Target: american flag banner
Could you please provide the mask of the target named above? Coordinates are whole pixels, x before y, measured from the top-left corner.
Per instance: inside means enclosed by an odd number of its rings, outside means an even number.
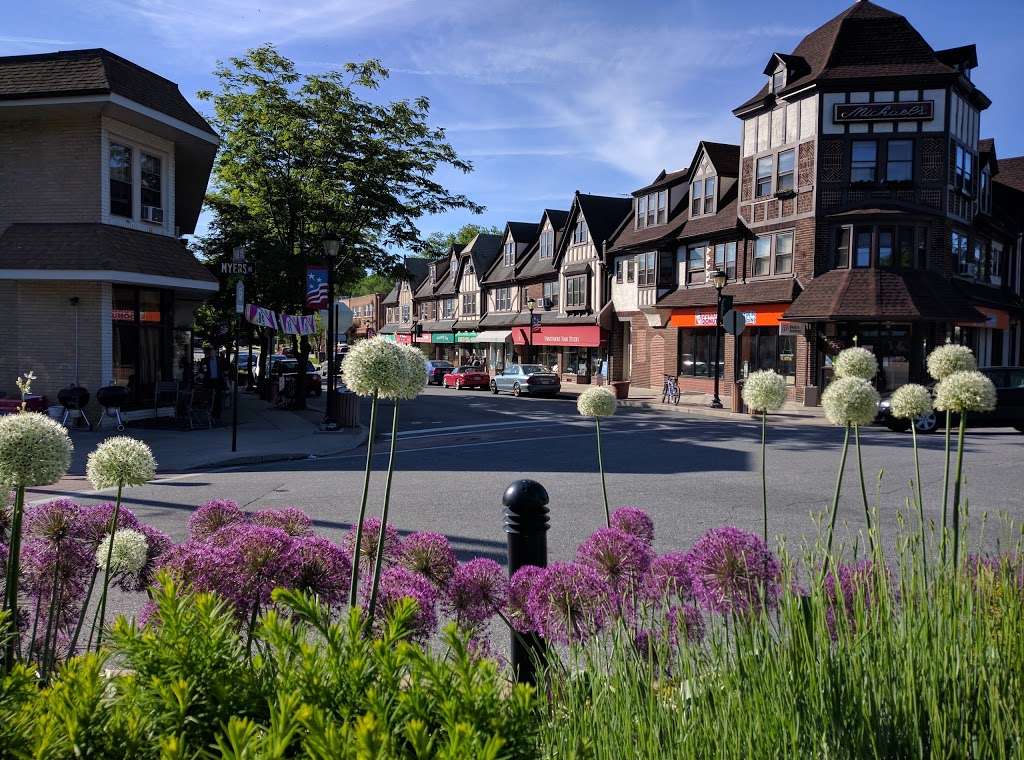
[[[318,310],[328,308],[329,303],[327,267],[308,264],[306,272],[306,308],[310,310]]]

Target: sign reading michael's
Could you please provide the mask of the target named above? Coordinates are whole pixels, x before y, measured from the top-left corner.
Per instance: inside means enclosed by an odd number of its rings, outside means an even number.
[[[852,122],[899,121],[930,121],[933,117],[934,101],[900,102],[850,103],[846,104],[838,103],[834,105],[834,123]]]

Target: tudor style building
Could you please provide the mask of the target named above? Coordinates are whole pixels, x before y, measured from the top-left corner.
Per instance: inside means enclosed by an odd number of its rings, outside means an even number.
[[[385,323],[380,330],[380,334],[390,341],[408,345],[412,344],[415,325],[414,303],[413,294],[428,276],[429,264],[426,259],[410,257],[404,260],[401,273],[390,292],[382,300],[385,316]]]
[[[220,138],[170,81],[102,48],[0,58],[0,301],[6,314],[0,324],[0,390],[12,393],[14,378],[31,369],[39,378],[32,388],[54,400],[59,389],[76,383],[90,391],[113,384],[127,386],[131,405],[152,406],[157,382],[190,379],[193,312],[218,286],[217,280],[189,252],[180,236],[194,231]]]

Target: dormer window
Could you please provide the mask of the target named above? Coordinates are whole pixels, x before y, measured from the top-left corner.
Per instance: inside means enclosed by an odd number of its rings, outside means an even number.
[[[717,177],[712,175],[695,179],[691,184],[690,192],[691,196],[691,217],[715,213]]]
[[[514,265],[515,261],[515,243],[511,238],[504,243],[503,256],[503,265],[506,267],[510,267]]]
[[[430,285],[433,287],[436,283],[436,264],[431,264],[429,271]]]
[[[785,78],[786,72],[784,66],[779,66],[772,75],[770,84],[771,92],[776,93],[780,92],[785,85]]]
[[[554,244],[554,232],[551,226],[546,226],[541,233],[539,241],[539,250],[538,255],[540,259],[551,258],[553,254]]]
[[[663,224],[667,221],[667,190],[662,190],[637,197],[635,202],[636,210],[636,229],[641,229],[652,226]]]
[[[577,223],[573,231],[572,244],[575,245],[579,245],[587,243],[589,239],[587,226],[585,220],[580,219]]]

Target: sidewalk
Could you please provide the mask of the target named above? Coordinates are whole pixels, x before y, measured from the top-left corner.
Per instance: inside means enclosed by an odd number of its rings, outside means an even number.
[[[712,396],[708,394],[688,392],[682,392],[678,405],[662,403],[660,391],[630,385],[628,400],[619,400],[618,404],[623,407],[651,409],[691,415],[698,415],[738,421],[750,421],[758,419],[748,413],[734,413],[729,410],[730,399],[727,395],[722,398],[724,409],[714,409],[710,407]],[[775,422],[829,426],[821,407],[807,407],[789,402],[778,412],[770,414]],[[562,395],[576,397],[591,386],[586,384],[563,383],[561,387]]]
[[[75,429],[71,434],[75,449],[69,476],[84,476],[86,457],[103,439],[116,435],[128,435],[148,443],[153,451],[161,474],[299,459],[335,454],[357,448],[367,440],[365,427],[322,434],[318,428],[323,411],[312,407],[316,399],[310,399],[311,409],[299,412],[276,409],[252,393],[239,393],[237,451],[231,452],[231,409],[224,410],[221,426],[212,429],[198,428],[191,430],[144,427],[130,424],[122,434],[116,433],[106,419],[103,430],[98,433]]]

